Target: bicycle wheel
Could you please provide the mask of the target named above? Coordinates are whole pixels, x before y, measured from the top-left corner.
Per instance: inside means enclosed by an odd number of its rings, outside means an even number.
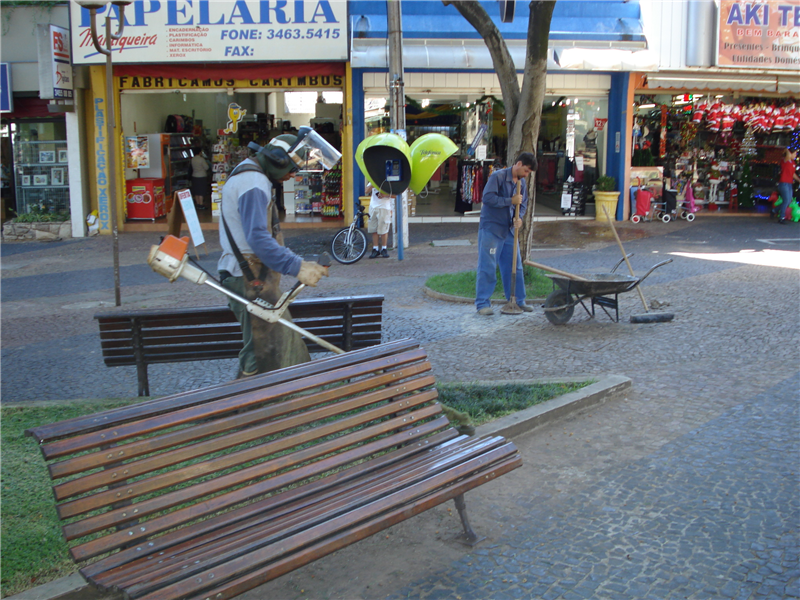
[[[367,239],[364,233],[359,229],[350,229],[349,227],[340,230],[334,237],[330,246],[333,257],[339,262],[343,264],[352,264],[358,261],[365,255],[367,248]]]

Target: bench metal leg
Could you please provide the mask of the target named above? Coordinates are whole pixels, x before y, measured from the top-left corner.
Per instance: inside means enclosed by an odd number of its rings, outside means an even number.
[[[460,494],[454,497],[454,502],[459,514],[464,532],[464,536],[463,543],[470,546],[474,546],[485,539],[485,537],[479,537],[474,531],[469,523],[466,511],[465,499],[463,494]]]
[[[147,364],[144,357],[143,342],[140,320],[135,317],[131,317],[132,338],[132,342],[137,370],[138,392],[138,396],[150,396],[147,369]]]

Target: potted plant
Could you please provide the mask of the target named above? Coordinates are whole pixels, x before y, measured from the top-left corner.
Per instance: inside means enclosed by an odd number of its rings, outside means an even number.
[[[613,219],[616,212],[617,203],[620,192],[615,190],[616,186],[616,179],[605,174],[597,179],[594,190],[596,221],[608,221],[605,211],[607,211],[609,216]]]

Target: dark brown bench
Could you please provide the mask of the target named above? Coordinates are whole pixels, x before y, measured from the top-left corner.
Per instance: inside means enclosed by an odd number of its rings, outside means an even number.
[[[261,375],[31,429],[27,433],[39,441],[52,478],[59,517],[74,560],[85,561],[79,572],[100,589],[122,592],[126,597],[147,600],[230,598],[453,498],[468,540],[476,540],[466,517],[464,493],[522,465],[516,446],[501,437],[476,438],[460,435],[443,415],[427,355],[415,341],[407,339],[326,358]]]
[[[228,359],[237,357],[242,347],[241,328],[228,306],[222,306],[179,309],[159,309],[100,313],[93,316],[99,323],[101,347],[105,364],[110,367],[136,365],[139,396],[149,396],[148,364]],[[290,307],[292,318],[296,324],[345,351],[381,344],[381,334],[383,295],[365,295],[359,296],[303,299],[295,300]],[[324,348],[304,337],[310,352],[328,352]]]

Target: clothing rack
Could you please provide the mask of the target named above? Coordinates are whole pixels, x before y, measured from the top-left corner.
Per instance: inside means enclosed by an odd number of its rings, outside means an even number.
[[[457,169],[458,173],[456,193],[455,212],[463,213],[475,210],[475,205],[480,204],[482,200],[483,189],[493,169],[493,159],[479,160],[463,159],[458,161]]]

